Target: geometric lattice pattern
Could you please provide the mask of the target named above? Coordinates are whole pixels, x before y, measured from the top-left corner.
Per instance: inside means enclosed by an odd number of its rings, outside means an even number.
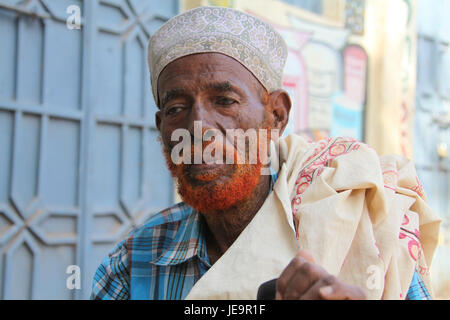
[[[178,12],[177,1],[117,0],[0,0],[0,269],[0,299],[67,299],[88,298],[94,271],[107,252],[133,227],[155,212],[172,204],[173,185],[162,158],[154,122],[155,105],[152,98],[146,58],[146,43],[151,34],[164,22]],[[66,286],[66,267],[74,264],[81,267],[81,290],[69,290]],[[66,28],[67,7],[75,4],[81,8],[81,30]]]

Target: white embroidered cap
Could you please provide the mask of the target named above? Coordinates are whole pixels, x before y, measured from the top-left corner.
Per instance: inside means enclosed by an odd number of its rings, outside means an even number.
[[[162,70],[171,62],[184,56],[198,53],[215,52],[224,54],[237,60],[251,72],[269,92],[282,88],[282,75],[287,56],[287,46],[279,33],[267,23],[246,13],[233,9],[221,7],[197,7],[172,18],[163,25],[150,38],[148,46],[148,61],[150,72],[152,89],[155,100],[158,105],[157,86],[157,80]]]

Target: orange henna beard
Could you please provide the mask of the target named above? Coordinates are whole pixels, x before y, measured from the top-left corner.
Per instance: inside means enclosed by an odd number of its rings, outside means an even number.
[[[213,170],[195,175],[195,179],[200,183],[196,183],[190,178],[188,169],[190,165],[183,164],[175,165],[172,161],[170,155],[170,151],[165,148],[163,150],[168,167],[172,175],[178,179],[178,191],[184,202],[188,204],[200,212],[205,213],[215,212],[228,209],[242,201],[249,199],[258,184],[261,172],[262,164],[259,158],[259,144],[258,147],[257,164],[231,164],[225,165],[233,168],[233,174],[228,178],[226,182],[217,181],[217,183],[213,182],[222,176],[220,170]],[[237,160],[237,151],[234,149],[234,159]],[[192,154],[194,149],[192,147]]]

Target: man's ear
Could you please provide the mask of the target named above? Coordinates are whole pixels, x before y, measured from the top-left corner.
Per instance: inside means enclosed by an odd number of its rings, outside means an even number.
[[[161,121],[161,112],[160,110],[155,113],[155,121],[157,129],[161,132],[161,127],[160,129]]]
[[[269,102],[274,119],[272,128],[279,129],[280,133],[279,135],[281,136],[287,124],[289,119],[289,115],[292,103],[290,98],[288,94],[285,90],[280,89],[270,93]]]

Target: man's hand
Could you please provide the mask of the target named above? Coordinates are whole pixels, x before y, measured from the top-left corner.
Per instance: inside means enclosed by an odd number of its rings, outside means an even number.
[[[358,287],[345,284],[336,277],[327,273],[320,265],[315,264],[311,254],[305,250],[300,250],[281,274],[277,281],[276,301],[281,299],[290,300],[360,300],[365,299],[365,293]]]

